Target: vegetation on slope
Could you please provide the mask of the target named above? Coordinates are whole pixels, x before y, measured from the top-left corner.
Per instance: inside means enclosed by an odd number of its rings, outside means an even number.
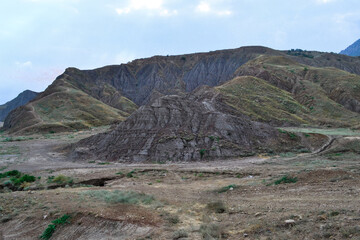
[[[254,77],[238,77],[216,88],[215,89],[221,92],[226,104],[227,104],[243,114],[248,116],[257,121],[277,123],[278,124],[284,123],[297,124],[303,124],[307,123],[306,114],[310,111],[295,100],[290,93],[274,86],[261,79]]]
[[[264,80],[272,85],[291,93],[294,99],[307,108],[308,112],[307,116],[312,124],[333,126],[352,127],[356,126],[360,120],[360,76],[353,74],[334,68],[317,68],[297,63],[284,57],[276,57],[262,56],[249,62],[241,67],[236,71],[236,75],[248,75],[255,76]]]

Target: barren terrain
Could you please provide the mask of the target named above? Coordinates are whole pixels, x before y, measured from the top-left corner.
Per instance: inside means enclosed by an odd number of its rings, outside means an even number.
[[[2,173],[12,170],[16,170],[36,177],[36,181],[23,186],[23,191],[12,191],[3,183],[0,195],[0,239],[37,239],[54,220],[69,214],[68,223],[57,225],[50,239],[360,239],[360,156],[358,147],[360,134],[349,130],[333,129],[321,130],[317,129],[291,129],[291,131],[323,133],[328,136],[327,146],[316,146],[313,153],[297,153],[289,152],[278,155],[258,155],[246,158],[236,158],[224,160],[175,163],[161,163],[135,164],[106,162],[101,159],[94,161],[69,161],[62,149],[65,145],[105,130],[108,128],[96,128],[90,131],[81,131],[74,133],[50,134],[11,137],[6,135],[0,136],[0,168]]]

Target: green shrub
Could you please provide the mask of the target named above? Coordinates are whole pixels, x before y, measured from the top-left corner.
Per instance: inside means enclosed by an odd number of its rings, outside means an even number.
[[[54,232],[55,232],[56,228],[58,225],[62,225],[66,223],[71,223],[67,220],[71,217],[70,216],[66,214],[59,218],[55,220],[51,222],[53,223],[51,224],[49,224],[48,227],[47,227],[39,238],[42,239],[46,240],[50,239]]]
[[[135,170],[131,170],[133,171],[128,172],[126,175],[127,178],[133,178],[134,176]]]
[[[295,183],[299,180],[295,177],[295,178],[290,177],[286,175],[286,176],[283,177],[279,179],[274,182],[275,185],[284,184],[291,183]]]
[[[17,170],[11,170],[13,171],[9,171],[4,173],[0,173],[0,178],[10,177],[14,177],[19,178],[21,176],[21,172],[20,172]]]
[[[201,149],[200,151],[200,155],[201,159],[204,157],[206,150],[205,149]]]
[[[19,178],[14,177],[10,179],[14,184],[15,185],[17,186],[22,184],[22,183],[26,182],[30,183],[31,182],[35,182],[36,180],[37,179],[33,176],[31,176],[26,174],[21,177]]]

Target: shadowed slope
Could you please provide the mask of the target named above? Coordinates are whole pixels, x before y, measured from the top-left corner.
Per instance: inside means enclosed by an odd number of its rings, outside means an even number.
[[[38,95],[38,93],[28,90],[26,90],[18,95],[16,98],[2,105],[0,105],[0,120],[1,122],[5,120],[6,117],[10,112],[18,107],[23,105],[27,103],[33,99]]]

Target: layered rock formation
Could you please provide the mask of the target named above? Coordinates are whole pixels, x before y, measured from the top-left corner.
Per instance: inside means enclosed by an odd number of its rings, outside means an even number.
[[[126,120],[118,125],[115,129],[107,133],[99,134],[83,140],[73,146],[71,154],[74,159],[90,158],[121,162],[126,161],[134,162],[155,161],[161,162],[170,161],[188,161],[205,159],[247,156],[259,152],[270,152],[280,149],[285,150],[288,146],[292,147],[292,141],[298,144],[297,140],[284,139],[277,130],[266,124],[252,121],[246,116],[240,113],[233,115],[228,113],[229,108],[220,101],[217,92],[206,87],[197,90],[194,94],[184,96],[170,95],[159,98],[149,105],[141,107]]]
[[[54,127],[60,131],[77,130],[88,127],[97,126],[122,121],[138,107],[153,101],[160,96],[175,94],[182,96],[202,85],[217,86],[232,79],[237,75],[254,75],[248,72],[241,73],[236,71],[246,63],[257,58],[265,56],[281,56],[291,64],[295,62],[317,67],[334,67],[356,74],[360,74],[360,59],[347,56],[328,53],[310,52],[300,50],[288,51],[278,51],[263,47],[241,47],[243,48],[174,56],[157,56],[149,58],[136,60],[130,63],[114,66],[107,66],[99,69],[82,71],[74,68],[69,68],[60,76],[33,102],[11,114],[4,124],[4,129],[14,133],[41,131]],[[346,100],[353,108],[357,108],[357,102],[350,102]],[[100,112],[92,108],[92,104],[103,109]],[[53,111],[58,105],[62,107],[60,111]],[[290,84],[288,80],[280,79],[285,84]],[[289,91],[291,85],[281,89]],[[84,104],[86,98],[91,104]],[[294,119],[289,122],[303,122]],[[105,114],[110,117],[104,119]],[[280,122],[276,118],[274,122]]]

